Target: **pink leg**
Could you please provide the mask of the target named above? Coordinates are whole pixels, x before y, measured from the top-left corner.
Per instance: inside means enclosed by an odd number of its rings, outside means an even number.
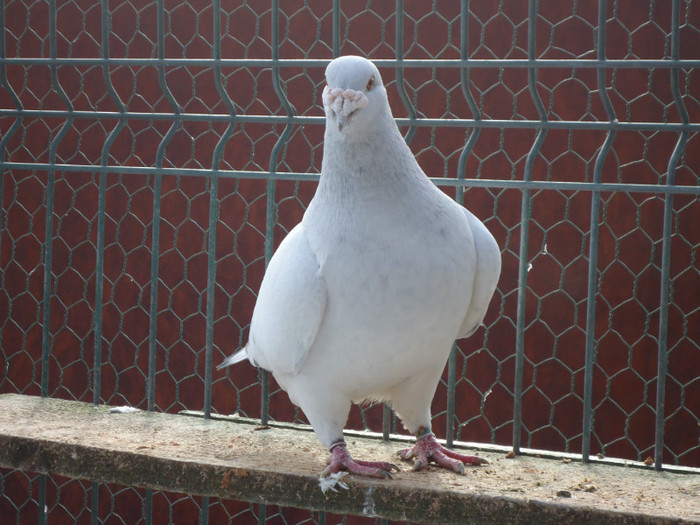
[[[421,428],[417,434],[417,441],[414,447],[399,451],[399,456],[406,461],[416,457],[414,464],[414,470],[419,470],[427,468],[431,460],[441,467],[450,469],[458,473],[465,474],[465,464],[472,465],[481,465],[488,464],[488,461],[479,457],[460,454],[450,450],[444,447],[438,443],[434,435],[429,429]]]
[[[400,470],[397,466],[393,464],[384,462],[375,462],[355,460],[351,457],[343,440],[334,443],[331,447],[331,454],[327,461],[328,466],[324,470],[320,476],[324,477],[342,470],[353,474],[381,478],[392,478],[391,470]]]

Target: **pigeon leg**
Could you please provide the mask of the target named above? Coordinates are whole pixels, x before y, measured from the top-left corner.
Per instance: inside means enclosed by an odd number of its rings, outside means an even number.
[[[340,439],[332,444],[330,448],[331,454],[327,461],[328,465],[321,474],[322,478],[340,471],[346,471],[352,474],[360,475],[379,478],[392,478],[391,470],[400,470],[397,466],[393,464],[385,462],[375,462],[356,460],[352,458],[343,439]]]
[[[444,468],[449,469],[461,474],[465,474],[465,464],[478,466],[488,464],[488,461],[477,456],[472,456],[460,454],[450,450],[439,444],[434,435],[429,428],[421,427],[416,435],[417,437],[416,445],[412,448],[404,449],[398,452],[399,456],[404,460],[409,460],[415,457],[414,470],[421,470],[427,468],[431,461]]]

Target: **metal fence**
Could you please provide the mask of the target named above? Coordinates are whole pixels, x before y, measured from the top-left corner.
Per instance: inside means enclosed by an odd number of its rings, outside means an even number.
[[[0,11],[0,101],[2,168],[0,242],[2,392],[16,392],[174,412],[192,410],[286,421],[305,421],[270,377],[242,364],[223,376],[212,367],[244,341],[265,262],[310,201],[320,169],[324,117],[320,103],[324,67],[333,56],[361,53],[381,68],[396,119],[420,164],[438,185],[483,219],[503,249],[503,275],[482,331],[455,347],[433,405],[435,432],[449,442],[470,441],[582,454],[583,461],[612,457],[699,468],[700,380],[700,280],[696,255],[700,242],[700,137],[700,2],[549,1],[375,2],[204,2],[6,1]],[[256,516],[260,522],[325,521],[326,515],[111,486],[3,470],[1,508],[17,519],[144,520],[188,512],[204,521]],[[353,408],[348,426],[390,434],[402,429],[386,407],[373,405]]]

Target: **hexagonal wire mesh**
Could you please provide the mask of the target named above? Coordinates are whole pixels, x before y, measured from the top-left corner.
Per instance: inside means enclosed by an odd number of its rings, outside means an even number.
[[[374,59],[382,70],[394,114],[421,166],[439,186],[483,219],[503,249],[503,275],[482,331],[456,346],[433,402],[434,428],[439,437],[551,450],[641,460],[651,455],[657,463],[700,467],[697,431],[700,420],[698,269],[699,94],[700,1],[685,0],[668,3],[599,0],[599,4],[555,1],[370,2],[211,2],[32,2],[9,0],[4,3],[0,119],[3,179],[0,248],[3,377],[0,390],[174,412],[189,409],[290,421],[305,420],[271,379],[242,364],[225,375],[213,373],[213,365],[244,341],[266,259],[309,204],[320,169],[324,118],[319,102],[325,65],[332,56],[355,53]],[[200,514],[201,519],[324,522],[326,515],[77,481],[3,470],[2,514],[18,518],[133,521]],[[380,404],[353,408],[348,426],[386,433],[401,431],[400,425]]]

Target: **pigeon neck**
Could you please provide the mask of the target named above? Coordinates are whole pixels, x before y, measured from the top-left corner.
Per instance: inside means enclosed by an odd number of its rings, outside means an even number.
[[[383,187],[394,187],[406,180],[422,174],[410,150],[406,144],[390,114],[378,116],[371,125],[361,130],[349,130],[353,135],[338,132],[337,128],[327,128],[325,136],[324,153],[322,167],[321,186],[338,190],[349,187],[353,192],[374,191]]]

